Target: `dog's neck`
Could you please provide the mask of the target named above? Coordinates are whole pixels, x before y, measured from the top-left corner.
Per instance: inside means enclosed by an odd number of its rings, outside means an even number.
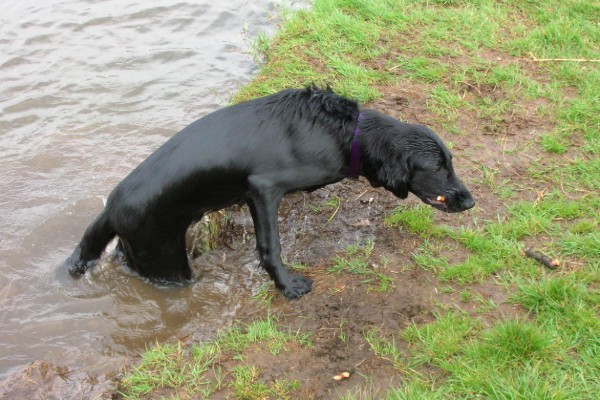
[[[359,125],[363,118],[363,114],[359,113],[354,133],[354,137],[351,146],[350,161],[348,173],[348,178],[355,180],[358,180],[360,172],[361,158],[360,144],[359,143],[360,127]]]

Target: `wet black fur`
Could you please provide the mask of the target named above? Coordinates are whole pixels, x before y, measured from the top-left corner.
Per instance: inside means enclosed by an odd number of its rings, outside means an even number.
[[[185,233],[189,225],[208,212],[240,203],[247,203],[253,217],[260,262],[286,297],[295,298],[311,291],[312,280],[288,272],[282,264],[277,220],[280,200],[287,193],[300,190],[313,190],[341,180],[347,176],[351,144],[359,112],[365,116],[360,124],[361,174],[374,186],[383,186],[402,199],[412,192],[428,204],[447,212],[463,211],[474,205],[471,195],[454,173],[451,154],[438,137],[429,129],[421,125],[403,123],[373,110],[361,109],[357,102],[337,95],[330,89],[311,87],[302,90],[288,90],[221,109],[198,120],[177,133],[136,168],[110,194],[106,207],[86,231],[81,241],[66,263],[72,276],[79,276],[96,263],[108,242],[117,234],[129,266],[145,277],[165,281],[185,281],[192,278],[185,247]],[[438,196],[444,196],[446,201],[438,202]]]

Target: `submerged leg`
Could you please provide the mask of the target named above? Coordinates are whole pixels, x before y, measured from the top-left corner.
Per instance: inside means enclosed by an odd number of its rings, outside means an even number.
[[[69,268],[69,273],[74,277],[79,277],[84,274],[86,270],[94,266],[97,262],[110,240],[115,236],[115,232],[108,220],[107,212],[103,211],[87,229],[82,239],[70,257],[65,261],[65,265]]]
[[[129,265],[133,270],[137,271],[140,275],[159,282],[171,282],[182,283],[190,280],[192,275],[187,256],[185,238],[185,231],[178,230],[175,232],[168,232],[165,228],[153,231],[146,228],[141,230],[142,234],[127,238],[121,238],[126,257]]]

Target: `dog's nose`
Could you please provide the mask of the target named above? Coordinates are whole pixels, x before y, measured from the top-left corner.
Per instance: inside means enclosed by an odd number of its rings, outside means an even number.
[[[475,202],[471,194],[469,192],[468,195],[463,197],[462,201],[461,202],[461,207],[463,210],[467,210],[475,206]]]

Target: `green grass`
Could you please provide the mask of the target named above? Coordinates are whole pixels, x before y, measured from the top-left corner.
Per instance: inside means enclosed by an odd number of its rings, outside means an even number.
[[[558,154],[562,154],[566,152],[568,147],[568,138],[565,138],[564,135],[554,133],[552,134],[546,134],[542,136],[541,141],[542,147],[545,151]]]
[[[480,305],[477,309],[477,313],[483,314],[491,311],[497,308],[498,306],[492,299],[488,298],[487,298],[480,293],[476,293],[472,295],[472,300]]]
[[[433,211],[431,207],[423,205],[420,205],[415,207],[401,206],[396,208],[385,217],[384,222],[388,227],[396,227],[401,230],[405,229],[412,234],[418,234],[425,238],[440,233],[434,225]]]
[[[363,283],[368,283],[368,290],[372,290],[380,292],[390,292],[394,287],[394,282],[391,277],[381,270],[385,268],[385,262],[378,268],[373,262],[372,255],[375,243],[371,240],[363,245],[354,245],[348,247],[345,254],[335,256],[333,265],[328,268],[328,272],[338,274],[343,273],[347,273],[363,277]]]
[[[394,69],[401,68],[401,71],[409,78],[427,83],[436,83],[444,80],[447,73],[448,68],[445,64],[438,61],[433,62],[426,57],[422,56],[413,57],[404,57],[399,57],[396,61]]]
[[[437,398],[442,392],[446,397],[525,398],[572,398],[593,399],[597,392],[600,346],[600,296],[597,286],[600,279],[598,220],[598,200],[590,196],[575,202],[558,192],[551,192],[537,203],[517,202],[510,206],[506,217],[498,221],[485,222],[477,229],[441,230],[446,237],[454,239],[471,253],[464,262],[452,264],[441,254],[446,248],[435,243],[436,237],[427,238],[412,258],[419,267],[436,272],[440,279],[465,284],[505,270],[505,279],[517,288],[512,298],[531,313],[533,321],[517,320],[498,321],[488,329],[482,329],[482,324],[472,317],[454,312],[439,315],[434,323],[420,327],[414,326],[404,331],[404,338],[415,345],[408,363],[433,366],[444,372],[446,378],[441,383],[432,377],[426,379],[415,373],[405,386],[391,390],[390,398],[407,398],[406,394],[418,389],[422,398]],[[521,256],[522,241],[536,235],[555,238],[549,250],[555,253],[587,260],[586,268],[555,277],[548,277],[540,267]],[[496,308],[480,298],[480,313]],[[475,301],[473,293],[462,292],[462,301]],[[401,359],[395,363],[407,362]]]
[[[411,256],[416,265],[423,269],[422,270],[439,272],[439,271],[447,269],[450,265],[446,257],[440,254],[442,251],[436,251],[430,240],[425,240],[421,245]]]
[[[598,279],[592,275],[550,278],[539,280],[524,280],[518,282],[518,290],[514,296],[517,301],[536,314],[538,323],[547,328],[560,333],[562,338],[572,347],[596,347],[600,345],[600,337],[597,332],[600,325],[597,314],[600,309],[600,297],[597,289],[590,290],[589,283],[585,279],[592,280]]]
[[[375,355],[390,362],[397,369],[401,370],[405,368],[403,361],[403,356],[396,344],[394,337],[390,339],[385,339],[379,334],[378,330],[373,328],[364,333],[365,340],[371,348]]]
[[[497,196],[504,200],[512,198],[515,194],[516,189],[514,183],[510,180],[506,179],[500,180],[498,179],[499,169],[497,168],[491,168],[486,166],[482,164],[483,165],[478,165],[477,169],[481,172],[481,178],[479,182],[485,185]]]
[[[423,364],[437,364],[452,358],[460,351],[465,341],[480,329],[480,323],[476,320],[464,314],[456,313],[451,312],[443,315],[438,315],[435,322],[419,328],[415,325],[411,326],[403,332],[403,338],[416,347],[410,360],[412,366]]]
[[[517,319],[499,321],[490,328],[483,329],[482,324],[471,317],[453,312],[439,315],[436,322],[422,327],[413,326],[405,331],[404,336],[414,346],[410,360],[415,365],[426,364],[444,371],[447,377],[442,384],[418,375],[399,388],[391,389],[391,398],[407,398],[407,394],[417,389],[423,398],[438,398],[442,392],[445,398],[487,398],[516,399],[572,398],[591,399],[596,393],[597,361],[591,359],[598,353],[598,343],[590,342],[582,357],[570,351],[560,333],[552,327]],[[581,366],[582,361],[591,364]]]
[[[385,36],[384,23],[380,23],[377,11],[361,2],[349,2],[336,7],[336,1],[316,1],[310,11],[300,11],[287,21],[279,33],[268,46],[260,43],[260,50],[266,50],[266,58],[269,62],[263,67],[260,76],[237,94],[236,101],[272,93],[283,88],[293,86],[302,86],[312,82],[319,84],[329,83],[334,86],[341,92],[365,101],[377,97],[380,93],[372,86],[387,82],[387,76],[376,68],[369,66],[369,62],[382,54],[384,48],[378,44],[381,37]],[[379,10],[383,13],[389,12],[391,7],[379,3]],[[366,20],[360,9],[369,12]]]
[[[119,385],[119,392],[125,399],[136,399],[160,389],[171,389],[176,397],[195,398],[205,398],[226,385],[232,388],[234,399],[257,399],[272,396],[279,398],[294,398],[289,394],[298,388],[298,382],[281,380],[269,385],[259,382],[260,370],[254,366],[246,364],[243,360],[243,352],[253,345],[259,346],[274,355],[287,351],[286,346],[292,345],[307,347],[311,346],[310,335],[305,333],[287,332],[278,328],[272,317],[243,326],[231,329],[221,335],[215,340],[185,348],[180,344],[159,344],[145,352],[139,365],[129,372]],[[221,368],[221,364],[225,359],[235,363],[226,378]]]
[[[210,394],[213,390],[209,381],[202,376],[207,372],[216,352],[215,348],[206,349],[200,357],[188,360],[180,343],[177,344],[158,344],[153,348],[145,352],[139,365],[120,382],[120,393],[127,399],[136,399],[159,388],[170,388],[199,394],[204,396]]]
[[[277,380],[271,386],[259,380],[260,372],[255,366],[239,365],[232,368],[232,380],[229,386],[233,388],[233,398],[241,400],[262,399],[275,398],[284,400],[293,398],[290,393],[299,389],[300,385],[300,381]]]
[[[438,116],[438,120],[443,128],[450,133],[457,134],[461,133],[457,125],[458,117],[461,107],[465,107],[467,103],[464,100],[456,91],[447,88],[442,85],[435,85],[430,91],[427,103],[428,109]]]
[[[442,281],[453,281],[461,284],[481,281],[490,275],[506,270],[530,276],[538,276],[540,271],[533,262],[523,257],[521,253],[525,246],[524,241],[530,237],[550,236],[556,239],[548,245],[548,251],[552,254],[567,256],[575,256],[592,262],[600,258],[600,236],[597,229],[599,218],[596,214],[598,207],[598,200],[592,197],[576,202],[571,201],[558,191],[547,194],[539,203],[517,202],[508,207],[507,215],[496,221],[487,221],[475,228],[453,229],[449,227],[439,226],[434,229],[432,219],[422,212],[423,207],[395,209],[385,220],[391,226],[399,225],[407,228],[411,233],[419,233],[426,239],[412,256],[415,264],[425,270],[436,271]],[[444,237],[455,240],[468,251],[466,258],[459,263],[450,263],[443,254],[449,251],[448,247],[436,245],[435,239]]]
[[[218,343],[224,350],[241,352],[253,343],[260,343],[264,346],[274,355],[279,354],[287,342],[294,341],[306,346],[310,346],[310,340],[309,335],[298,333],[290,333],[282,331],[277,328],[273,319],[269,319],[256,321],[242,328],[233,328],[224,335],[218,339]]]

